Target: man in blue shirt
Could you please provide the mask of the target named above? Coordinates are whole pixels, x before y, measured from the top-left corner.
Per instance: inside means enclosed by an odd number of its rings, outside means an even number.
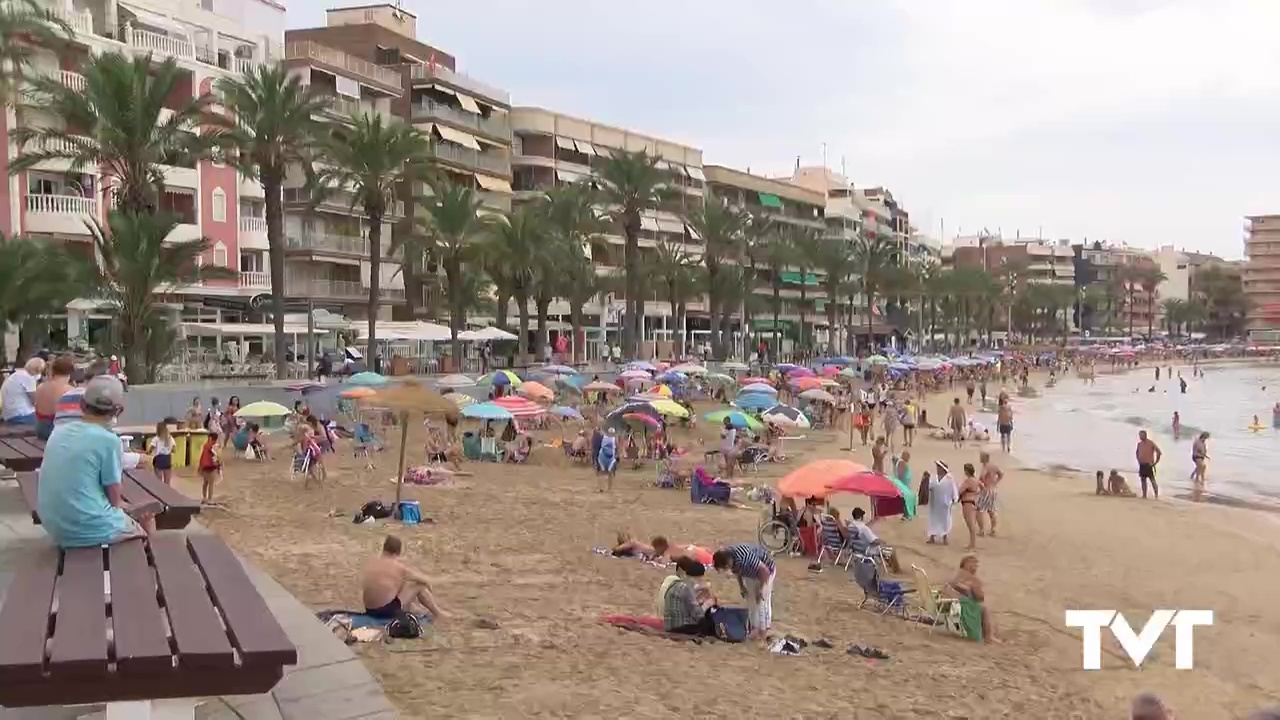
[[[89,381],[81,400],[83,415],[80,420],[56,427],[47,442],[40,474],[37,508],[43,527],[58,546],[68,548],[108,545],[143,536],[154,530],[152,518],[144,518],[145,526],[127,515],[121,508],[122,445],[119,438],[112,429],[115,419],[123,409],[123,387],[119,380],[109,376],[99,376]]]

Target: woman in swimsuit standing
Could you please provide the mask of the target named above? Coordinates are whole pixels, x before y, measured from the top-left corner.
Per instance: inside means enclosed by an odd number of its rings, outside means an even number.
[[[969,533],[969,543],[966,549],[971,551],[976,549],[977,513],[977,499],[982,487],[976,476],[976,471],[973,463],[967,463],[963,466],[964,478],[960,485],[958,495],[965,523]]]

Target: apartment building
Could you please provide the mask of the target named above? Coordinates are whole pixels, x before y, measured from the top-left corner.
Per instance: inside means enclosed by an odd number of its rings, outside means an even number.
[[[1075,284],[1075,271],[1074,254],[1070,245],[1066,240],[1053,241],[1039,238],[1010,238],[984,236],[960,236],[953,238],[950,244],[941,248],[940,254],[944,264],[953,267],[967,266],[981,268],[998,275],[1003,267],[1016,266],[1023,268],[1019,279],[1034,283],[1047,283],[1070,285]]]
[[[1246,218],[1244,247],[1246,258],[1243,274],[1244,291],[1250,303],[1247,315],[1247,325],[1251,334],[1260,331],[1280,329],[1280,215],[1259,215]]]
[[[1081,246],[1081,257],[1088,265],[1091,284],[1104,287],[1121,286],[1124,302],[1112,324],[1126,330],[1131,326],[1136,334],[1140,329],[1144,334],[1149,326],[1154,328],[1161,320],[1159,306],[1163,285],[1148,293],[1142,286],[1134,286],[1131,299],[1128,290],[1128,285],[1122,282],[1126,268],[1153,269],[1159,267],[1157,255],[1151,251],[1121,243],[1092,242]]]
[[[71,88],[84,88],[83,68],[92,55],[114,52],[152,57],[156,63],[173,58],[182,72],[177,91],[169,101],[172,107],[211,90],[215,82],[261,63],[280,59],[285,7],[272,0],[202,0],[196,3],[173,0],[77,0],[65,2],[46,0],[50,10],[65,21],[72,31],[64,46],[36,50],[30,69],[58,79]],[[262,188],[245,180],[227,165],[205,160],[186,166],[163,166],[165,185],[160,206],[178,216],[180,223],[170,237],[175,240],[207,237],[215,243],[202,262],[241,271],[236,279],[212,281],[169,291],[175,303],[204,297],[247,298],[270,288],[264,264],[240,262],[245,252],[252,256],[265,250],[265,224],[261,219]],[[9,162],[22,151],[10,140],[10,130],[19,126],[58,126],[64,119],[38,109],[9,107],[0,111],[0,231],[64,243],[71,251],[91,257],[94,249],[85,220],[106,221],[107,199],[98,168],[73,169],[64,161],[48,161],[25,173],[10,175]],[[109,311],[90,301],[77,301],[65,316],[52,317],[55,335],[73,341],[84,329],[103,328],[110,320]]]
[[[658,209],[642,214],[639,241],[642,254],[664,243],[681,246],[694,260],[702,256],[702,241],[684,220],[703,202],[706,182],[700,149],[660,138],[537,107],[515,107],[511,109],[512,145],[512,186],[517,204],[558,186],[594,177],[605,160],[617,151],[645,151],[656,158],[672,197]],[[588,330],[585,340],[589,348],[603,341],[616,342],[624,300],[620,290],[603,296],[586,308]],[[677,330],[666,301],[655,288],[645,299],[645,342],[658,342],[660,351]],[[624,238],[615,229],[587,248],[601,275],[621,275],[624,263]],[[705,304],[700,301],[689,305],[686,327],[691,337],[697,338],[711,329]],[[569,310],[567,304],[558,302],[551,307],[551,314],[567,321]]]

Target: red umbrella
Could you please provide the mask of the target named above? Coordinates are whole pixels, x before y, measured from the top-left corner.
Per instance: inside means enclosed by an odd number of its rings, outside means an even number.
[[[525,398],[514,396],[506,396],[491,401],[497,405],[508,411],[513,417],[520,418],[536,417],[545,413],[546,409],[542,406]]]
[[[864,466],[848,460],[838,459],[824,459],[808,463],[787,474],[776,484],[780,495],[791,497],[815,497],[824,498],[832,493],[845,492],[880,497],[901,497],[901,491],[884,475],[870,471]]]
[[[872,497],[901,497],[902,493],[900,489],[883,474],[867,470],[837,477],[828,483],[829,492],[843,492],[866,495]]]
[[[841,368],[835,365],[826,365],[822,370],[822,375],[827,377],[831,377],[839,374]]]

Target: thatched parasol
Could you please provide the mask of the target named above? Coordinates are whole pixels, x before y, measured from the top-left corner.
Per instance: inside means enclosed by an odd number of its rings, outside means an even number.
[[[374,394],[361,400],[388,409],[399,414],[402,433],[397,476],[395,511],[398,518],[402,494],[403,478],[406,467],[407,439],[410,415],[457,417],[459,408],[453,401],[434,391],[415,379],[410,379],[380,389]]]

